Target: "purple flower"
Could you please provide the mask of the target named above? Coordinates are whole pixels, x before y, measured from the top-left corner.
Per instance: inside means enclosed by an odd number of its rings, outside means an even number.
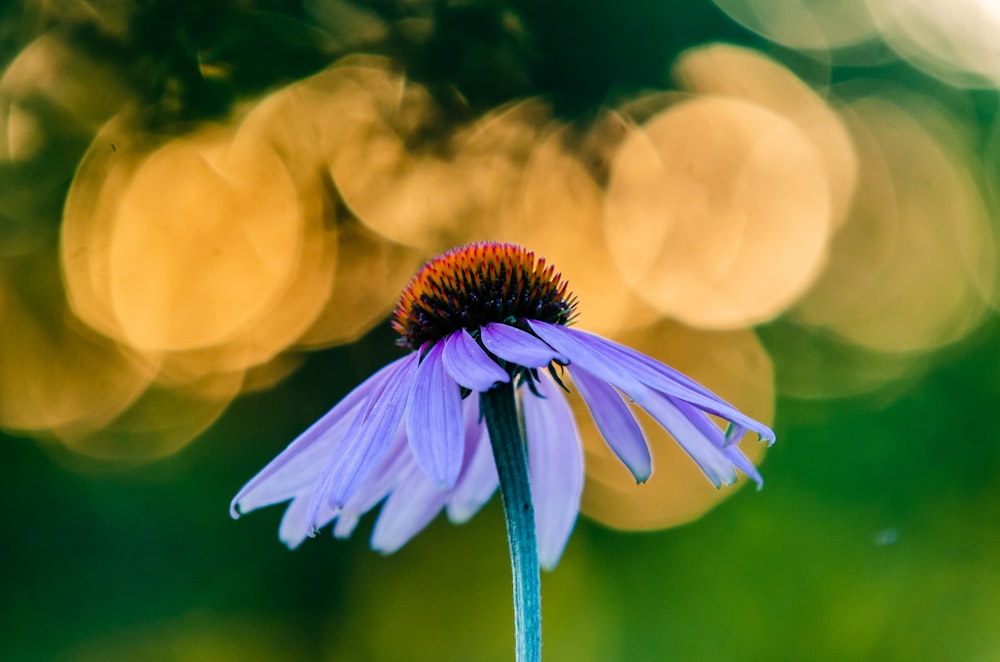
[[[565,391],[576,388],[609,446],[640,483],[652,474],[650,451],[632,407],[639,406],[665,428],[716,486],[735,482],[737,469],[762,485],[761,475],[735,444],[748,430],[773,443],[774,433],[692,380],[648,356],[598,336],[569,327],[576,305],[559,273],[522,247],[484,242],[458,248],[427,263],[404,292],[393,323],[410,353],[379,370],[303,433],[238,492],[230,507],[234,517],[264,506],[290,501],[280,526],[280,537],[291,549],[332,521],[334,536],[348,537],[363,514],[383,502],[371,539],[372,548],[388,554],[400,548],[444,510],[455,524],[468,520],[491,498],[499,482],[478,395],[500,384],[513,383],[528,451],[529,476],[541,566],[556,566],[577,518],[584,479],[584,457],[578,431]],[[710,414],[730,422],[725,433],[709,418]]]

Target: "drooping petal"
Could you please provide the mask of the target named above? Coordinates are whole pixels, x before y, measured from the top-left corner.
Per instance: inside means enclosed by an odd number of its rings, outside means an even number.
[[[498,488],[498,476],[487,433],[484,428],[481,432],[481,442],[476,446],[468,468],[458,483],[447,504],[447,513],[450,521],[458,525],[469,520],[487,503]]]
[[[371,538],[371,547],[377,551],[387,554],[395,552],[430,523],[441,510],[448,494],[430,481],[421,468],[412,462],[402,470],[397,486],[382,507]]]
[[[636,382],[665,395],[684,400],[708,412],[752,430],[770,443],[774,441],[774,433],[770,428],[751,418],[695,382],[640,352],[592,334],[562,326],[529,320],[529,325],[535,333],[551,346],[568,357],[571,363],[576,363],[599,378],[613,385],[634,399],[632,391]]]
[[[604,439],[612,450],[631,472],[638,483],[646,482],[652,471],[652,461],[645,435],[630,408],[615,389],[583,369],[571,365],[569,371],[575,385],[579,391]]]
[[[733,464],[737,468],[755,482],[758,490],[762,489],[764,481],[760,473],[754,465],[736,445],[731,445],[724,448],[723,452]]]
[[[584,480],[584,463],[582,445],[572,411],[562,391],[548,377],[542,376],[536,381],[538,395],[522,390],[522,401],[529,466],[529,479],[535,512],[535,522],[538,539],[538,554],[541,567],[548,570],[554,568],[562,555],[578,515]]]
[[[668,398],[651,390],[647,389],[632,395],[635,402],[661,424],[694,461],[716,487],[732,484],[737,479],[732,463],[722,450],[721,445],[717,445]]]
[[[517,365],[529,368],[537,368],[546,366],[553,361],[564,363],[568,362],[563,356],[538,338],[526,332],[511,326],[503,324],[489,323],[481,329],[481,336],[484,346],[492,353],[504,360]]]
[[[728,446],[739,442],[748,431],[744,426],[737,424],[731,423],[725,433],[725,445]]]
[[[584,338],[572,334],[567,327],[528,320],[528,323],[532,330],[547,343],[556,348],[569,359],[570,366],[576,365],[602,381],[612,384],[625,393],[640,388],[642,384],[630,374],[612,363]]]
[[[285,501],[303,494],[311,493],[322,469],[338,448],[361,406],[358,405],[344,412],[344,417],[336,421],[324,434],[324,439],[305,447],[288,460],[285,464],[265,479],[237,496],[238,500],[234,502],[240,513],[246,513],[258,508]]]
[[[588,335],[605,348],[628,369],[633,371],[637,378],[652,389],[689,402],[697,407],[755,432],[770,445],[775,441],[775,434],[768,426],[748,416],[713,392],[676,370],[636,350],[582,331],[573,330],[575,333]]]
[[[733,465],[749,477],[753,482],[757,483],[757,490],[764,489],[764,478],[746,455],[745,456],[738,446],[726,446],[722,451]]]
[[[729,433],[724,433],[705,413],[689,403],[671,398],[668,400],[714,445],[720,449],[729,462],[757,483],[758,489],[762,487],[763,479],[755,467],[737,446],[733,445],[729,438]]]
[[[725,434],[718,426],[713,423],[703,411],[686,401],[668,396],[664,396],[696,429],[718,449],[722,449],[725,445]]]
[[[361,516],[373,508],[389,494],[395,486],[400,470],[408,462],[412,462],[404,426],[399,426],[389,448],[376,469],[362,482],[343,506],[334,524],[333,535],[338,538],[346,538],[351,535]]]
[[[444,341],[443,363],[447,371],[458,384],[476,392],[485,392],[497,383],[507,383],[510,379],[509,375],[492,360],[465,329],[450,334]]]
[[[324,503],[338,510],[352,494],[359,484],[368,476],[385,454],[395,433],[401,422],[417,365],[418,353],[414,352],[394,364],[394,370],[386,375],[379,386],[370,396],[365,405],[355,418],[341,445],[321,473],[310,502],[308,518],[315,523]]]
[[[337,516],[336,512],[328,506],[321,508],[314,524],[307,518],[310,499],[306,496],[294,498],[286,509],[279,526],[279,539],[290,549],[296,549],[307,537],[311,537],[315,531],[324,526]]]
[[[234,518],[258,508],[287,500],[298,490],[316,480],[325,461],[342,441],[360,407],[372,393],[381,387],[407,357],[403,357],[385,366],[362,383],[294,440],[243,487],[231,501],[230,512]]]
[[[335,538],[342,539],[346,539],[350,537],[359,523],[362,514],[354,512],[342,512],[337,514],[332,533]]]
[[[486,426],[479,420],[479,405],[477,397],[468,397],[464,402],[466,429],[466,460],[458,482],[448,498],[446,506],[449,520],[456,524],[463,523],[471,519],[490,498],[498,486],[498,477]]]
[[[442,489],[451,489],[457,480],[461,468],[464,449],[464,430],[460,389],[457,383],[448,375],[442,360],[443,343],[437,342],[426,354],[417,370],[406,411],[406,430],[411,450],[416,461],[433,483]]]

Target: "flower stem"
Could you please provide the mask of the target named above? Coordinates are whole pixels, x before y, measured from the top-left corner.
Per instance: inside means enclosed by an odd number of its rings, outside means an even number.
[[[505,514],[512,569],[515,623],[516,657],[517,662],[539,662],[541,658],[541,617],[539,568],[533,506],[529,484],[526,448],[521,432],[513,384],[501,384],[482,394],[480,402],[489,434],[499,479],[499,486]]]

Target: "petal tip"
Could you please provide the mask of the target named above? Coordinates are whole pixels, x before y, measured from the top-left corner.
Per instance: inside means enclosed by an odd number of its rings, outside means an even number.
[[[449,503],[449,507],[446,510],[446,515],[449,522],[454,525],[462,525],[469,521],[476,512],[468,508],[455,506]]]
[[[547,553],[543,553],[542,550],[539,550],[539,566],[541,570],[548,572],[554,571],[558,565],[565,551],[565,546],[556,553],[551,552]]]
[[[628,466],[628,468],[635,480],[637,484],[644,484],[651,478],[653,471],[652,463],[646,463],[637,467],[635,466]]]

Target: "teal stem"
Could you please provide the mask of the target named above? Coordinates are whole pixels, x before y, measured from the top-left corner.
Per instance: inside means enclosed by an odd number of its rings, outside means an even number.
[[[533,505],[529,482],[526,448],[522,435],[513,385],[508,383],[499,385],[481,395],[480,404],[488,430],[498,474],[500,491],[505,515],[512,569],[515,624],[516,658],[517,662],[541,662],[541,604],[540,579]]]

